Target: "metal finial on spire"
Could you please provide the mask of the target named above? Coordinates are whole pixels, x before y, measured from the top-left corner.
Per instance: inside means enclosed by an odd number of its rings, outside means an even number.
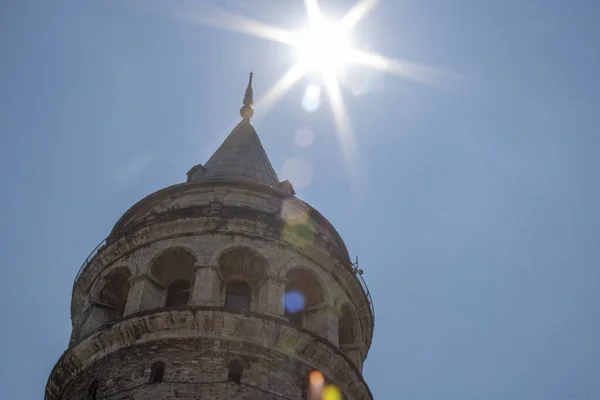
[[[246,89],[244,98],[243,102],[243,106],[240,110],[240,114],[243,119],[249,120],[253,116],[254,112],[252,105],[253,105],[253,91],[252,86],[253,72],[250,72],[248,85]]]

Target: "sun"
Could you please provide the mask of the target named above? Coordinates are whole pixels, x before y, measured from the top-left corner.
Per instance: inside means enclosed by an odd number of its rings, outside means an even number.
[[[384,56],[375,52],[358,49],[351,39],[352,30],[375,6],[380,0],[356,0],[355,5],[338,20],[332,23],[321,11],[318,0],[304,0],[308,27],[303,31],[292,30],[263,23],[247,17],[226,12],[219,8],[204,6],[204,12],[195,16],[192,20],[223,29],[235,31],[288,45],[295,55],[295,62],[267,91],[257,106],[264,113],[308,73],[318,73],[321,77],[319,84],[312,83],[307,87],[306,96],[312,103],[306,110],[312,112],[318,105],[322,88],[328,99],[336,127],[336,131],[349,168],[355,169],[358,157],[350,121],[346,109],[341,87],[348,79],[346,67],[358,66],[381,71],[422,83],[431,84],[433,79],[437,79],[440,71],[405,61]],[[185,14],[188,19],[190,14]]]
[[[340,27],[338,24],[323,22],[304,30],[298,37],[298,41],[295,45],[297,63],[303,70],[321,73],[326,73],[337,72],[349,63],[352,46],[348,32]]]

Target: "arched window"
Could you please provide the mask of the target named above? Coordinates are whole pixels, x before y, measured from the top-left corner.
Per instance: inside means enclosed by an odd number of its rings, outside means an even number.
[[[149,309],[164,306],[186,306],[191,296],[191,288],[195,280],[195,268],[196,258],[188,250],[175,247],[166,250],[154,260],[150,269],[151,275],[164,289],[159,292],[154,296],[144,296],[141,309]]]
[[[243,368],[242,364],[239,361],[235,360],[231,362],[230,363],[228,367],[229,372],[228,373],[228,381],[233,382],[240,384],[242,375]]]
[[[351,308],[348,304],[344,304],[341,310],[341,315],[338,321],[339,345],[343,345],[354,344],[356,339],[355,329],[354,328],[355,324],[355,320]]]
[[[162,361],[158,361],[153,364],[151,368],[150,381],[151,384],[162,383],[165,369],[165,365]]]
[[[111,313],[110,319],[116,318],[122,316],[125,308],[130,287],[129,281],[131,274],[129,270],[121,267],[114,270],[106,277],[105,283],[99,296],[100,303],[107,307],[111,310],[110,315]]]
[[[287,292],[285,296],[284,312],[286,317],[288,317],[290,323],[294,326],[298,327],[302,327],[303,323],[303,309],[297,306],[297,304],[302,302],[294,298],[297,296],[301,296],[291,292]]]
[[[238,281],[232,281],[227,284],[226,295],[226,299],[225,304],[226,308],[242,310],[249,310],[250,306],[251,288],[246,282],[237,280]]]
[[[191,286],[188,280],[180,279],[173,282],[168,286],[167,291],[167,295],[166,302],[165,306],[183,306],[187,305],[189,300],[190,294],[190,290]]]
[[[224,252],[219,258],[218,262],[220,271],[223,277],[223,282],[229,282],[235,280],[241,279],[246,282],[252,287],[256,287],[266,276],[268,268],[268,261],[253,250],[248,248],[238,247]]]
[[[88,395],[87,399],[90,400],[96,400],[97,398],[98,385],[98,381],[96,380],[94,380],[91,384],[88,389]]]
[[[284,307],[284,311],[291,324],[298,327],[302,327],[305,313],[307,309],[316,305],[323,303],[324,299],[324,293],[320,284],[311,271],[303,268],[296,268],[289,271],[286,275],[288,282],[285,290]]]

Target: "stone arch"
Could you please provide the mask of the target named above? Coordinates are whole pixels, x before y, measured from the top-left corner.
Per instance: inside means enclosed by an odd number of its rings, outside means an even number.
[[[287,269],[285,276],[287,281],[286,288],[290,287],[302,291],[305,295],[310,297],[307,302],[308,307],[324,303],[326,303],[328,298],[327,287],[321,278],[316,272],[309,268],[304,266],[296,266],[291,268]]]
[[[211,255],[206,257],[207,265],[218,265],[221,258],[226,254],[235,249],[246,249],[260,257],[264,258],[267,262],[268,269],[266,273],[273,273],[272,267],[274,263],[267,252],[261,250],[256,248],[255,243],[258,240],[244,237],[235,236],[232,241],[224,243],[211,247]],[[268,244],[261,240],[260,239],[261,245]]]
[[[100,296],[105,286],[107,281],[112,274],[118,270],[127,270],[129,273],[125,272],[130,278],[135,275],[135,267],[129,263],[118,262],[110,266],[103,270],[94,283],[89,291],[89,298],[92,303],[96,302],[100,302]]]
[[[324,271],[320,265],[313,265],[311,261],[302,259],[301,261],[295,260],[287,264],[282,268],[280,268],[278,276],[286,280],[289,280],[290,272],[293,271],[301,270],[305,271],[311,275],[323,290],[323,303],[333,306],[335,297],[338,295],[337,291],[333,289],[332,285],[329,279],[327,271]]]
[[[267,276],[269,269],[269,261],[257,251],[250,247],[240,246],[238,247],[231,247],[220,253],[217,263],[224,281],[227,282],[236,279],[246,281],[250,286],[254,288]]]
[[[130,279],[132,275],[131,271],[126,265],[120,264],[111,268],[97,280],[95,287],[93,287],[90,293],[90,305],[87,309],[85,314],[80,317],[81,324],[74,333],[78,337],[84,336],[105,324],[120,317],[124,314],[125,308],[131,288],[131,283]]]
[[[178,246],[173,246],[162,251],[153,258],[150,264],[149,273],[161,286],[166,287],[175,280],[187,277],[191,280],[193,279],[196,258],[195,254],[184,247]]]
[[[112,270],[104,279],[104,284],[98,296],[99,303],[107,307],[113,311],[115,315],[114,318],[117,318],[123,315],[129,292],[131,288],[130,280],[131,276],[131,271],[125,267],[119,267]]]
[[[256,310],[259,290],[268,274],[269,268],[269,263],[267,259],[254,249],[250,247],[236,246],[238,247],[231,247],[220,253],[217,262],[218,267],[222,278],[221,297],[221,303],[228,307],[232,307],[247,310]],[[250,291],[244,290],[240,290],[246,285]],[[229,301],[230,298],[235,301]]]
[[[182,247],[171,247],[163,251],[154,258],[149,268],[149,273],[159,287],[154,291],[153,296],[160,297],[161,301],[157,304],[172,306],[182,306],[189,303],[195,280],[196,257],[195,254]],[[171,303],[166,304],[167,300]]]
[[[305,267],[295,267],[288,270],[285,277],[287,281],[285,288],[284,307],[284,313],[289,318],[291,323],[298,326],[303,326],[306,311],[311,308],[325,303],[325,287],[315,272]]]
[[[143,267],[141,267],[139,272],[140,274],[147,273],[152,276],[152,268],[156,263],[156,261],[166,253],[175,250],[188,253],[197,261],[203,260],[203,255],[200,249],[193,246],[188,243],[183,243],[180,238],[169,240],[164,240],[153,244],[148,250],[149,255],[147,254],[143,257],[148,261],[145,261]]]

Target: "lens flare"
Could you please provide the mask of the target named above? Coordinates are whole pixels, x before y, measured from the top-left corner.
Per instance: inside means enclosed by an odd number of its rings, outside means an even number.
[[[293,291],[286,292],[284,298],[284,304],[285,308],[288,313],[293,314],[297,313],[303,310],[305,306],[305,297],[301,292],[296,290],[291,290]]]
[[[436,87],[450,78],[459,78],[458,75],[403,60],[387,57],[372,51],[359,50],[352,43],[352,30],[377,4],[379,0],[359,0],[339,21],[330,21],[323,14],[317,0],[304,0],[307,18],[307,29],[303,32],[281,28],[257,21],[248,17],[237,15],[198,1],[194,12],[177,13],[181,18],[217,28],[238,32],[287,45],[295,51],[298,61],[273,85],[255,108],[261,110],[262,116],[307,73],[318,73],[323,83],[323,88],[329,100],[338,132],[338,136],[345,158],[351,184],[357,192],[356,184],[364,169],[354,140],[352,127],[346,111],[340,88],[340,79],[345,71],[357,68],[367,68]],[[302,104],[309,113],[320,107],[320,97],[307,92]],[[312,178],[305,169],[302,178],[308,184]],[[352,89],[359,93],[365,91],[360,89]]]
[[[309,378],[310,384],[313,386],[323,386],[324,382],[324,378],[323,374],[319,371],[318,370],[314,370],[310,373]]]
[[[308,214],[309,210],[307,206],[299,200],[295,199],[288,199],[284,201],[280,210],[280,215],[285,221],[289,225],[304,224],[308,222],[309,216]]]
[[[306,205],[294,198],[294,199],[284,201],[280,213],[285,222],[285,225],[282,234],[281,239],[287,242],[293,243],[297,247],[302,248],[313,245],[316,231],[316,223],[309,217]]]
[[[341,392],[337,386],[333,385],[328,385],[323,391],[323,400],[342,400],[342,396]]]
[[[297,146],[303,148],[308,147],[312,145],[314,141],[314,133],[308,128],[304,127],[299,129],[298,129],[295,135],[294,140]]]
[[[318,85],[314,84],[309,84],[306,89],[302,102],[303,107],[307,112],[311,113],[317,111],[320,105],[321,89]]]
[[[287,178],[289,181],[293,182],[296,189],[303,188],[309,186],[312,181],[314,173],[314,169],[310,161],[304,158],[296,157],[298,158],[289,158],[284,161],[281,171],[283,176]]]

